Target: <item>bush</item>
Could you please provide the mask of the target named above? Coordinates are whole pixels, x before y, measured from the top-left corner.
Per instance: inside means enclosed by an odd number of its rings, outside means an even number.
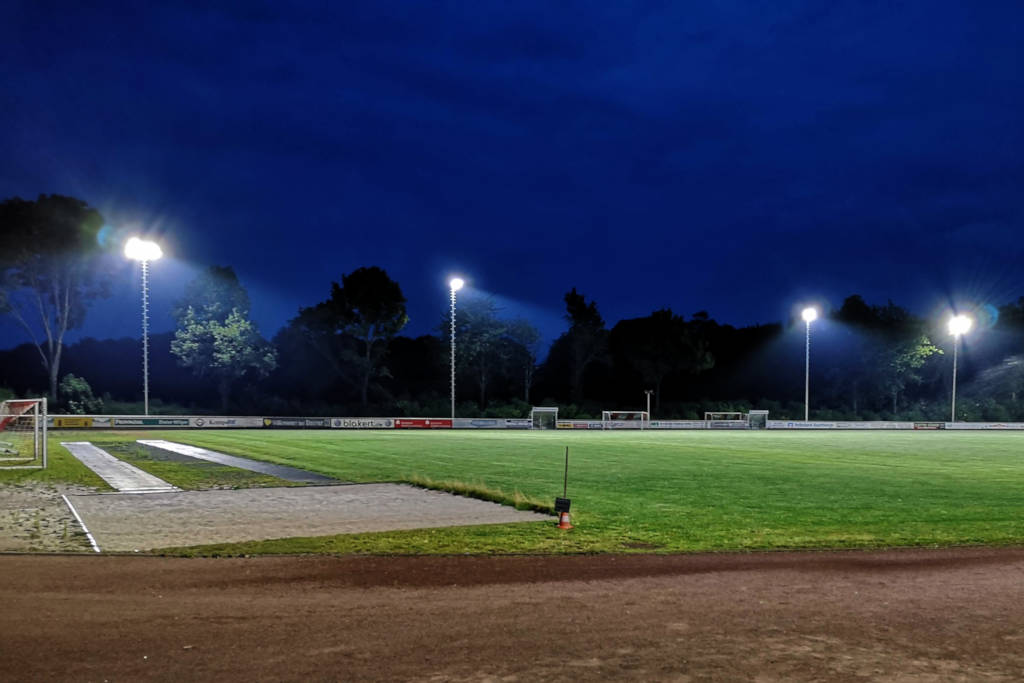
[[[103,412],[103,401],[95,396],[88,382],[84,379],[69,373],[61,381],[59,386],[60,404],[63,411],[68,414],[98,414]]]

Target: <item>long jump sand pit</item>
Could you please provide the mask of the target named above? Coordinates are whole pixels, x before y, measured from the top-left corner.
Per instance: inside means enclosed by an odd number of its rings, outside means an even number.
[[[546,515],[516,510],[507,506],[399,484],[359,484],[353,485],[177,492],[168,493],[72,495],[68,498],[102,551],[144,551],[158,548],[272,539],[421,528],[552,520]]]

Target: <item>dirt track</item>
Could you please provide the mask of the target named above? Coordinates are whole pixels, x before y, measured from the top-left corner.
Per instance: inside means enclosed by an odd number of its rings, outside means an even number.
[[[1024,549],[935,551],[527,558],[327,558],[179,559],[97,556],[1,556],[3,620],[0,678],[7,680],[323,680],[328,679],[529,680],[618,678],[640,680],[1024,680]]]

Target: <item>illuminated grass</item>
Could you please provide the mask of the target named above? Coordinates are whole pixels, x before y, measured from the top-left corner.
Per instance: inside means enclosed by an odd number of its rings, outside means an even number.
[[[470,482],[489,492],[519,491],[524,498],[546,504],[561,494],[564,447],[570,446],[569,494],[575,530],[557,531],[553,522],[408,531],[261,542],[204,548],[210,554],[246,554],[266,552],[463,553],[663,552],[758,549],[1024,544],[1024,434],[972,432],[526,432],[460,432],[227,430],[221,431],[153,432],[106,436],[113,439],[162,438],[316,471],[348,481]]]
[[[92,487],[105,491],[114,490],[60,445],[61,441],[84,440],[80,432],[70,439],[68,432],[52,432],[48,433],[48,467],[44,469],[24,469],[20,470],[0,468],[0,486],[17,485],[22,482],[65,483]]]

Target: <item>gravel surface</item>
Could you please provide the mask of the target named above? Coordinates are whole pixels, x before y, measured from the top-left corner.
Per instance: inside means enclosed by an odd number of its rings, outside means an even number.
[[[103,551],[143,551],[158,548],[306,536],[313,536],[434,527],[538,521],[554,522],[551,516],[517,510],[509,506],[398,484],[359,484],[349,485],[176,492],[172,493],[77,495],[69,499]]]
[[[28,481],[18,484],[8,484],[0,486],[0,552],[93,552],[88,540],[61,496],[94,493],[93,489],[80,486],[49,484]]]

